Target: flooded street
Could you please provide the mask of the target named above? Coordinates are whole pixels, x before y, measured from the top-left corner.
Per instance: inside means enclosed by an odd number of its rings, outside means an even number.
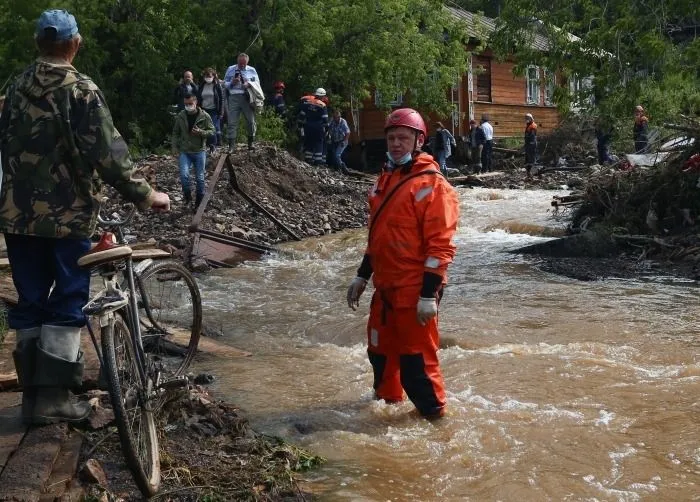
[[[213,393],[240,406],[258,431],[281,436],[329,459],[321,468],[305,474],[306,488],[331,501],[534,500],[700,500],[700,335],[698,331],[698,290],[695,283],[662,279],[581,282],[540,271],[526,258],[504,252],[545,238],[536,235],[538,226],[554,226],[547,213],[553,192],[461,190],[461,223],[456,240],[458,252],[441,307],[442,363],[448,394],[448,416],[435,424],[418,418],[409,402],[394,406],[372,400],[372,376],[365,350],[365,327],[371,294],[368,287],[357,313],[348,309],[344,295],[364,252],[366,234],[359,230],[287,246],[282,254],[232,269],[219,270],[200,278],[207,328],[223,333],[221,340],[254,354],[251,358],[195,361],[192,369],[216,374]]]

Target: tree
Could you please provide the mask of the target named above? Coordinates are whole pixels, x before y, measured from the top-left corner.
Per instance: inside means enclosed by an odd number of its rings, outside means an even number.
[[[700,56],[700,41],[693,36],[679,41],[672,36],[685,21],[700,19],[700,4],[691,0],[658,0],[654,2],[642,2],[635,0],[609,0],[605,2],[589,0],[568,1],[562,0],[510,0],[504,3],[491,44],[502,57],[509,55],[515,58],[520,70],[533,60],[538,60],[540,65],[562,69],[565,78],[592,76],[593,89],[579,91],[579,95],[566,93],[559,94],[559,103],[565,110],[572,99],[589,104],[589,112],[610,116],[619,121],[628,120],[635,104],[643,104],[657,124],[676,119],[679,113],[700,114]],[[535,33],[544,34],[550,42],[549,51],[536,53],[529,42]]]

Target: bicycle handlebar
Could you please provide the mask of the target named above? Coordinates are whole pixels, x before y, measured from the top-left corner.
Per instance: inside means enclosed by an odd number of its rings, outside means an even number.
[[[97,217],[98,225],[103,228],[108,227],[120,227],[129,224],[133,218],[136,212],[136,206],[132,203],[127,203],[123,206],[129,210],[125,216],[122,219],[116,211],[110,215],[112,219],[106,219],[101,216],[102,207],[108,199],[103,197],[100,209]]]

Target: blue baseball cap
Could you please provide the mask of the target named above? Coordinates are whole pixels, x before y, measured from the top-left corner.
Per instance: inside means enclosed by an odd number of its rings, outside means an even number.
[[[56,41],[62,41],[69,40],[78,34],[78,28],[76,20],[74,16],[65,10],[54,9],[45,11],[41,14],[37,22],[35,35],[39,39],[45,38],[47,34],[47,30],[55,31],[55,38],[49,37]]]

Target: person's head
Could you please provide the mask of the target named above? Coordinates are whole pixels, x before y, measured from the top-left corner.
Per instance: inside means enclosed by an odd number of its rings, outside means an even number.
[[[314,94],[314,96],[320,99],[326,97],[327,94],[325,89],[320,87],[318,88],[317,88]]]
[[[202,74],[203,78],[206,83],[211,83],[215,80],[216,76],[216,71],[212,68],[206,68],[203,72]]]
[[[483,113],[481,117],[481,123],[484,123],[489,121],[489,115],[487,113]]]
[[[439,121],[434,123],[434,126],[437,131],[442,131],[440,130],[444,129],[444,125],[440,122]]]
[[[333,112],[333,119],[337,122],[339,121],[342,115],[340,110],[336,108]]]
[[[74,16],[65,10],[61,10],[54,9],[44,11],[40,16],[37,22],[35,32],[35,41],[41,55],[63,59],[71,63],[77,54],[82,40],[82,38],[78,31],[77,23]]]
[[[476,127],[477,125],[477,121],[473,119],[472,118],[469,122],[469,125],[472,129]]]
[[[192,83],[193,81],[193,75],[191,71],[189,70],[187,70],[183,72],[183,82],[186,83]]]
[[[389,156],[394,163],[401,165],[408,163],[412,158],[413,152],[419,150],[423,145],[428,132],[424,121],[418,112],[410,108],[402,108],[394,111],[387,117],[384,128]]]
[[[635,105],[634,115],[638,117],[642,116],[644,113],[644,109],[641,105],[637,105],[636,107]]]
[[[244,53],[240,53],[237,58],[237,63],[241,68],[245,67],[248,63],[249,61],[249,57],[248,55]]]
[[[528,113],[526,114],[525,115],[525,119],[527,124],[534,122],[534,118],[532,114]]]
[[[187,93],[184,97],[184,106],[185,110],[189,113],[195,113],[197,110],[197,99],[195,95],[191,93]]]
[[[274,88],[276,92],[281,93],[283,93],[285,89],[285,85],[284,82],[280,81],[276,81],[274,84]]]

